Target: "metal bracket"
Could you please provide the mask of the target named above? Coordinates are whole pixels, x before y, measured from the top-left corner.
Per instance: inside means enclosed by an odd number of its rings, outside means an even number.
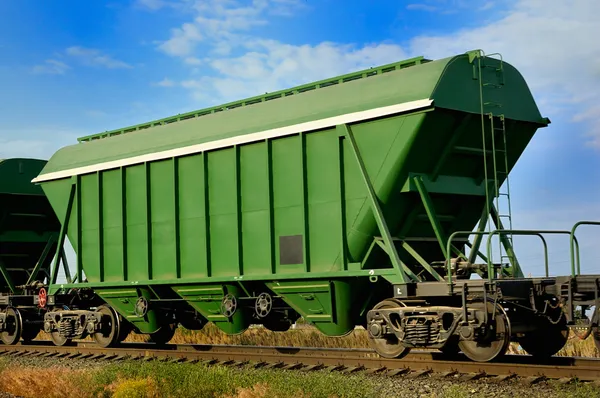
[[[16,292],[16,288],[9,273],[4,264],[2,260],[0,260],[0,272],[4,278],[12,294]]]
[[[66,211],[63,222],[61,226],[57,248],[58,253],[55,258],[52,270],[52,276],[50,282],[51,285],[56,283],[57,278],[58,274],[59,263],[63,256],[63,248],[70,218],[73,206],[74,199],[77,186],[76,179],[73,179],[70,191],[69,198]]]
[[[443,256],[447,257],[446,247],[448,240],[446,235],[441,225],[434,208],[433,202],[420,175],[413,177],[413,181],[419,193],[423,205],[439,244],[442,251]],[[460,257],[466,258],[466,255],[452,244],[450,250]],[[428,267],[425,267],[437,280],[444,280],[434,269],[429,270]],[[419,261],[423,266],[423,260],[408,251],[409,253]]]
[[[386,222],[381,208],[380,203],[368,174],[350,126],[343,124],[336,127],[342,133],[346,136],[358,165],[361,176],[365,185],[373,213],[380,231],[388,253],[393,266],[397,272],[401,283],[406,283],[409,279],[406,270],[409,268],[401,261],[395,246],[393,242],[392,237]]]
[[[42,266],[45,262],[53,246],[57,239],[57,234],[52,234],[49,239],[44,249],[33,270],[26,283],[27,286],[36,279],[39,272]]]
[[[505,234],[500,234],[499,238],[506,251],[508,257],[512,267],[512,275],[520,278],[525,277],[523,273],[517,259],[511,243],[507,238]],[[502,222],[494,205],[491,203],[490,210],[490,215],[495,225],[498,230],[504,230]]]

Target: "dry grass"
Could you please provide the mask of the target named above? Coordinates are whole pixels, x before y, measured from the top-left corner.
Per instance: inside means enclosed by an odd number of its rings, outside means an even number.
[[[316,329],[309,326],[285,332],[272,332],[263,328],[252,328],[239,335],[229,336],[210,323],[202,331],[191,331],[179,327],[171,342],[175,344],[220,344],[243,345],[272,346],[313,347],[342,348],[370,348],[367,331],[363,329],[356,329],[348,335],[343,337],[329,337],[324,335]],[[564,356],[600,357],[600,354],[596,348],[591,337],[585,340],[581,340],[572,333],[567,343],[557,355]],[[143,342],[147,340],[144,335],[137,335],[132,333],[127,340],[133,342]],[[525,354],[517,343],[512,343],[508,351],[513,354]]]
[[[358,329],[343,337],[329,337],[312,327],[304,327],[297,329],[291,329],[286,332],[273,332],[261,327],[250,328],[240,335],[229,336],[212,324],[208,324],[202,331],[194,331],[178,328],[171,342],[175,344],[215,344],[238,345],[277,346],[308,347],[349,348],[361,348],[368,347],[368,338],[365,330]],[[147,341],[145,336],[131,333],[126,341],[137,342]]]
[[[297,329],[291,329],[286,332],[273,332],[261,327],[250,328],[240,335],[229,336],[212,324],[208,324],[202,331],[192,331],[179,327],[170,343],[175,344],[194,344],[239,345],[270,346],[313,347],[338,348],[370,348],[367,332],[362,328],[356,329],[348,335],[343,337],[327,337],[315,328],[310,326],[303,326]],[[557,355],[561,356],[600,357],[600,353],[595,346],[592,337],[582,340],[571,334],[567,344]],[[125,341],[129,342],[146,342],[148,336],[131,333]],[[510,343],[509,354],[526,354],[517,343]],[[38,335],[37,340],[48,340],[49,336],[42,332]],[[90,340],[89,336],[86,340]]]
[[[258,383],[253,386],[249,387],[237,387],[235,394],[224,394],[219,398],[278,398],[282,396],[278,394],[266,383]],[[306,393],[300,390],[293,394],[295,398],[307,398],[311,397],[311,394]],[[336,398],[336,396],[331,396],[328,398]]]
[[[0,370],[0,391],[7,392],[14,395],[27,398],[32,397],[45,397],[50,398],[57,397],[85,397],[89,396],[83,388],[83,384],[79,382],[85,375],[83,371],[63,368],[36,368],[8,367]]]
[[[557,356],[580,357],[600,358],[600,353],[595,346],[593,339],[591,336],[584,340],[580,339],[572,333],[571,333],[567,342],[563,349],[556,354]],[[512,342],[508,352],[514,354],[525,354],[518,344]]]

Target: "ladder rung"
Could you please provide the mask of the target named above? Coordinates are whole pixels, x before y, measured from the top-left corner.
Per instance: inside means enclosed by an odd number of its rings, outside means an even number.
[[[499,196],[507,196],[508,198],[509,194],[507,193],[498,193]]]
[[[457,146],[453,148],[454,151],[459,152],[468,153],[479,154],[483,154],[483,149],[479,148],[468,147],[462,146]],[[485,151],[486,154],[490,154],[494,151],[488,150]]]

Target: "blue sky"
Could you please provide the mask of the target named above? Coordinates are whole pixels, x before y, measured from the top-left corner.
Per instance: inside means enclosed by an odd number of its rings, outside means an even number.
[[[48,158],[57,148],[76,142],[76,137],[134,124],[343,73],[419,55],[435,59],[477,48],[500,53],[524,74],[544,115],[553,120],[550,127],[539,132],[510,177],[515,228],[567,228],[579,219],[600,219],[600,128],[594,122],[600,115],[600,50],[595,19],[600,7],[596,0],[559,1],[525,0],[493,1],[446,0],[405,1],[397,0],[338,1],[328,0],[135,0],[42,2],[31,0],[4,0],[0,6],[0,157],[28,156]],[[600,233],[589,226],[581,231],[587,235],[584,270],[600,272],[592,251]],[[527,238],[517,241],[536,275],[541,269],[537,241]],[[566,239],[551,239],[557,256],[556,268],[565,267]]]

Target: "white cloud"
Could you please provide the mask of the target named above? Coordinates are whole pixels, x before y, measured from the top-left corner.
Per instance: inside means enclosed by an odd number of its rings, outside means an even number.
[[[168,5],[170,3],[162,0],[137,0],[137,4],[143,7],[153,10],[157,10],[162,8]]]
[[[69,58],[70,61],[76,61],[87,66],[91,66],[102,67],[112,69],[132,68],[132,66],[125,62],[114,58],[95,49],[78,46],[72,46],[64,50],[64,52],[56,55],[60,58]],[[37,65],[32,68],[33,73],[40,74],[65,74],[71,67],[65,62],[54,59],[47,59],[43,64]]]
[[[191,23],[184,23],[181,28],[172,29],[172,37],[168,40],[159,45],[159,49],[169,55],[176,56],[185,56],[191,53],[194,49],[196,43],[202,40],[203,37],[198,27]]]
[[[563,203],[558,212],[555,204],[538,207],[534,209],[520,208],[513,213],[514,229],[570,230],[577,220],[600,219],[600,206],[596,201],[573,197],[570,201]],[[518,258],[527,272],[531,272],[536,276],[542,276],[544,269],[543,244],[537,236],[515,236],[513,241]],[[550,275],[565,275],[570,273],[570,245],[569,236],[565,234],[543,234],[548,245]],[[597,243],[600,238],[600,227],[583,225],[577,229],[576,234],[579,245],[581,260],[581,269],[583,273],[598,273],[594,270],[599,259],[596,251]],[[493,245],[497,247],[498,243],[495,239]],[[493,251],[498,252],[494,246]]]
[[[216,103],[254,95],[351,71],[357,69],[395,61],[407,56],[401,47],[393,44],[350,45],[325,42],[315,45],[290,45],[276,40],[264,39],[252,34],[252,29],[267,24],[269,16],[287,17],[294,14],[290,12],[305,7],[300,0],[254,0],[248,5],[240,5],[236,0],[195,2],[194,7],[196,14],[193,20],[171,31],[171,37],[158,45],[158,49],[172,56],[181,57],[185,65],[194,66],[205,65],[202,77],[182,80],[179,84],[190,90],[197,101]],[[206,44],[211,49],[206,53]],[[205,46],[201,49],[197,48],[201,44]]]
[[[10,140],[0,139],[0,159],[21,157],[30,158],[45,158],[49,151],[49,142],[40,140]]]
[[[52,59],[44,60],[44,64],[33,66],[33,73],[40,74],[58,74],[63,75],[70,67],[66,63],[56,60]]]
[[[408,4],[405,9],[411,10],[433,12],[438,10],[438,7],[426,4],[418,3],[414,3],[412,4]]]
[[[247,5],[240,5],[236,0],[211,0],[207,1],[192,1],[192,7],[196,15],[193,21],[184,23],[180,27],[172,29],[170,38],[161,42],[157,48],[169,55],[181,57],[188,60],[198,44],[203,41],[207,41],[217,54],[225,55],[230,53],[233,48],[243,44],[246,38],[239,35],[243,32],[247,32],[253,28],[268,24],[267,16],[271,15],[282,16],[293,16],[296,9],[305,7],[300,0],[253,0]]]
[[[0,159],[21,157],[26,158],[49,159],[55,151],[64,146],[77,143],[76,137],[84,135],[82,131],[77,131],[63,128],[32,127],[25,129],[0,129]],[[16,139],[12,137],[34,137],[30,139]]]
[[[166,78],[156,83],[157,86],[164,87],[172,87],[176,84],[175,83],[173,80]]]
[[[476,4],[471,0],[422,0],[424,1],[410,3],[405,6],[406,9],[410,11],[417,11],[433,13],[448,14],[455,14],[467,10],[484,11],[492,8],[496,5],[494,1],[489,1],[480,5]]]
[[[186,57],[184,61],[186,64],[191,65],[197,66],[202,64],[204,62],[200,59],[195,57]]]
[[[111,69],[126,68],[132,68],[132,66],[122,61],[115,59],[108,55],[104,54],[97,49],[87,48],[79,46],[73,46],[66,49],[65,53],[69,56],[77,59],[84,64],[90,66],[98,66]]]
[[[406,58],[406,54],[399,46],[388,44],[377,44],[358,47],[326,43],[313,46],[308,45],[300,46],[288,45],[272,40],[258,40],[247,45],[253,50],[239,57],[213,59],[209,64],[217,76],[204,76],[198,79],[190,79],[182,82],[182,86],[193,91],[195,98],[200,101],[213,98],[215,102],[228,101],[272,91],[337,75]]]
[[[583,114],[589,113],[592,106],[600,101],[600,41],[596,40],[597,32],[597,23],[595,16],[600,10],[600,3],[594,0],[582,0],[568,3],[558,0],[520,0],[500,19],[479,28],[461,30],[453,34],[442,36],[423,36],[415,38],[411,41],[411,50],[413,54],[424,53],[429,57],[438,58],[480,47],[488,52],[500,52],[506,61],[516,66],[524,76],[539,103],[549,102],[553,104],[553,114],[562,109],[565,112],[572,112],[575,106]],[[600,134],[599,130],[590,136],[591,142],[598,141]],[[584,117],[578,121],[585,121]]]
[[[483,11],[488,10],[494,8],[495,4],[493,1],[489,1],[485,3],[480,7],[479,6],[479,11]]]
[[[586,145],[593,148],[600,149],[600,125],[598,125],[597,121],[600,120],[600,105],[590,105],[582,112],[577,114],[572,118],[576,122],[581,122],[587,124],[589,127],[589,129],[585,135],[587,138]]]
[[[212,103],[246,97],[366,67],[399,60],[408,56],[423,55],[434,59],[481,48],[489,52],[499,52],[524,75],[543,114],[551,116],[556,121],[557,115],[582,125],[581,130],[586,130],[577,139],[587,140],[587,145],[600,148],[600,129],[592,124],[599,111],[592,106],[600,102],[600,41],[596,41],[597,25],[595,17],[600,9],[600,3],[594,0],[581,0],[567,4],[560,0],[518,0],[504,5],[502,11],[498,2],[483,2],[479,10],[497,9],[496,19],[482,23],[480,27],[461,29],[446,35],[423,35],[406,40],[404,47],[397,43],[353,44],[323,42],[309,45],[293,45],[256,34],[256,28],[265,24],[275,15],[271,10],[277,5],[292,9],[300,6],[297,0],[255,0],[249,5],[240,5],[236,0],[193,2],[195,14],[190,21],[173,31],[171,37],[159,46],[162,51],[181,58],[184,64],[203,67],[178,84],[189,89],[196,100],[207,101],[209,92]],[[413,2],[408,8],[432,11],[435,6],[441,12],[462,9],[471,4],[461,0]]]
[[[95,109],[85,110],[84,113],[85,115],[94,118],[100,118],[106,116],[107,116],[106,112],[99,110]]]

